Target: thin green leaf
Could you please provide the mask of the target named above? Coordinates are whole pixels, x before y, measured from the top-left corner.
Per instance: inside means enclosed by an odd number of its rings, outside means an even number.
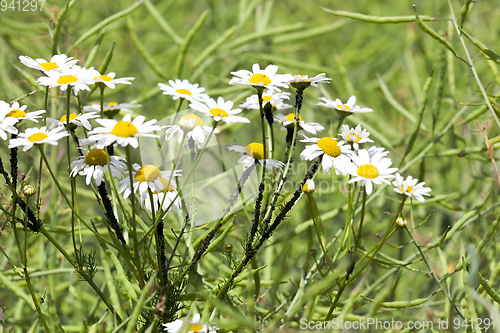
[[[328,9],[320,6],[321,9],[336,16],[346,17],[363,21],[375,23],[401,23],[414,22],[416,21],[415,16],[387,16],[383,17],[377,16],[372,16],[356,13],[352,13],[344,11],[334,10]],[[419,18],[423,21],[434,21],[435,18],[427,16],[422,16]]]

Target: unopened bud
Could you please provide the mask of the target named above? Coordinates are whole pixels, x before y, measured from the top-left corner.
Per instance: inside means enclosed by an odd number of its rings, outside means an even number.
[[[398,218],[397,216],[396,222],[399,227],[404,228],[407,226],[407,221],[404,217],[400,216]]]
[[[313,193],[315,190],[315,184],[313,180],[312,179],[308,179],[304,185],[302,187],[302,191],[306,193]]]
[[[28,197],[33,196],[36,192],[36,188],[30,185],[25,185],[22,190],[22,193],[26,196]]]

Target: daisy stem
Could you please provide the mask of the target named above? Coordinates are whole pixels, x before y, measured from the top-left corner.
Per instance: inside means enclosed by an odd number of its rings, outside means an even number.
[[[334,272],[333,264],[327,254],[326,249],[326,238],[324,235],[324,231],[322,227],[321,217],[320,217],[317,205],[312,193],[306,193],[308,198],[309,206],[312,216],[314,226],[319,243],[321,249],[324,257],[328,264],[330,268],[331,272]]]
[[[105,87],[103,83],[101,86],[100,84],[100,104],[101,110],[100,115],[103,120],[104,116],[104,91]]]
[[[165,247],[165,241],[163,233],[163,220],[157,226],[155,236],[156,248],[157,264],[161,274],[159,274],[160,281],[162,286],[165,286],[165,282],[167,277],[166,264],[166,257],[164,253]],[[152,221],[154,221],[156,215],[155,210],[153,194],[148,188],[149,199],[150,199],[152,217]],[[167,190],[169,185],[164,189]]]
[[[177,121],[177,117],[180,110],[182,103],[183,105],[184,98],[181,97],[179,102],[178,107],[175,114],[173,121],[171,125],[175,124]]]
[[[70,177],[71,193],[71,233],[72,241],[75,253],[78,253],[76,244],[75,231],[75,209],[76,191],[75,186],[74,177]],[[71,88],[70,85],[66,91],[66,126],[67,130],[71,133],[69,112],[70,108]],[[71,161],[70,142],[70,138],[68,135],[66,138],[67,147],[66,148],[68,163],[68,167],[70,171]]]
[[[264,121],[265,116],[263,108],[263,97],[262,99],[263,92],[263,88],[257,88],[257,93],[258,97],[260,114],[261,120],[262,142],[263,148],[263,162],[262,175],[262,179],[264,179],[266,172],[266,164],[268,156],[265,128],[265,119]]]
[[[38,177],[37,194],[36,201],[36,205],[39,205],[40,201],[41,189],[41,183],[42,167],[43,161],[41,155],[39,159]],[[44,106],[45,113],[44,114],[44,126],[46,126],[47,110],[48,105],[49,87],[47,86],[45,91]]]
[[[345,116],[341,116],[339,119],[337,129],[336,131],[337,133],[338,134],[345,118]]]

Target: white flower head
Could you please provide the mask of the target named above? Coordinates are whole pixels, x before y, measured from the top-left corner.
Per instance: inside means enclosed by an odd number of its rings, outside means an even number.
[[[174,206],[178,209],[181,205],[181,201],[175,186],[173,183],[168,181],[169,180],[161,176],[160,180],[163,185],[163,189],[160,191],[148,189],[146,192],[141,193],[139,202],[140,202],[142,208],[152,212],[151,205],[151,197],[152,195],[154,211],[158,213],[159,206],[161,205],[163,211],[165,211],[171,207],[172,201]]]
[[[168,185],[168,180],[172,177],[179,176],[181,175],[181,170],[169,171],[162,171],[153,165],[145,165],[141,167],[138,163],[134,163],[132,167],[135,171],[132,176],[133,183],[131,188],[130,181],[129,172],[125,171],[124,178],[119,183],[120,187],[118,191],[120,193],[124,193],[125,200],[132,193],[139,191],[139,194],[147,193],[148,189],[152,191],[161,192],[164,188],[164,186]],[[163,177],[167,182],[162,181]]]
[[[76,127],[83,127],[88,130],[90,131],[92,128],[91,124],[89,123],[89,119],[98,118],[99,116],[95,113],[97,112],[92,112],[84,114],[81,113],[77,115],[76,113],[70,113],[69,116],[69,123],[70,125],[74,125]],[[46,120],[55,124],[55,126],[66,126],[68,121],[66,115],[63,115],[60,119],[60,120],[49,118]]]
[[[30,128],[26,129],[25,133],[20,133],[18,138],[10,139],[8,148],[23,146],[23,151],[26,151],[31,148],[35,145],[45,144],[58,145],[58,140],[69,135],[68,131],[65,131],[63,127],[57,127],[49,130],[44,126],[40,128]]]
[[[425,202],[424,196],[430,196],[429,192],[431,192],[431,188],[425,186],[424,188],[425,182],[418,183],[418,179],[414,179],[412,176],[408,176],[406,180],[398,173],[395,174],[395,180],[391,183],[395,186],[394,191],[400,194],[405,195],[409,197],[414,197],[421,202]]]
[[[372,157],[378,154],[382,155],[383,158],[389,154],[389,151],[386,151],[385,148],[381,147],[371,146],[368,150],[369,156]]]
[[[245,163],[244,170],[245,170],[256,163],[258,163],[264,166],[269,169],[276,168],[282,170],[284,163],[280,161],[269,158],[264,158],[268,155],[267,148],[264,153],[264,150],[262,143],[253,142],[246,146],[237,145],[229,146],[227,150],[239,152],[242,155],[238,161],[238,163]]]
[[[76,64],[79,60],[73,60],[73,58],[69,57],[65,54],[59,54],[55,55],[48,61],[42,58],[33,59],[28,56],[18,56],[21,63],[30,68],[36,69],[42,71],[47,74],[48,72],[57,71],[61,71],[66,70],[70,68]]]
[[[101,75],[97,70],[93,70],[92,74],[93,76],[94,83],[100,83],[111,89],[115,88],[116,84],[132,84],[132,82],[135,78],[133,77],[115,78],[116,74],[117,73],[111,72],[105,75]]]
[[[319,99],[324,101],[324,103],[317,103],[316,105],[324,106],[330,108],[337,110],[339,114],[343,117],[345,117],[355,113],[360,113],[373,112],[373,110],[369,108],[362,108],[357,105],[355,105],[356,101],[356,96],[351,96],[348,100],[346,104],[342,103],[340,99],[336,99],[335,101],[331,101],[324,97],[320,97]]]
[[[325,73],[321,73],[313,77],[308,77],[308,75],[294,75],[292,79],[290,81],[290,85],[296,89],[299,90],[303,90],[311,85],[317,87],[319,86],[319,83],[328,83],[332,79],[327,77]]]
[[[205,100],[205,103],[196,102],[189,105],[189,107],[202,113],[207,116],[212,117],[216,121],[223,121],[228,124],[233,123],[250,123],[250,120],[244,117],[235,116],[243,111],[240,109],[232,109],[234,104],[231,100],[226,101],[220,96],[217,101],[211,98]]]
[[[129,103],[120,103],[114,102],[104,103],[103,106],[104,116],[108,118],[112,118],[121,112],[125,112],[132,113],[132,109],[136,108],[141,107],[141,104],[134,104],[138,101],[135,100]],[[101,108],[100,104],[94,104],[90,106],[84,106],[83,109],[84,112],[101,112]]]
[[[184,328],[188,328],[188,333],[213,333],[218,331],[220,329],[216,326],[212,326],[200,322],[200,314],[195,314],[192,319],[189,323],[189,327],[187,320],[186,322],[182,320],[177,320],[173,322],[164,324],[163,325],[168,333],[172,333],[185,332]]]
[[[311,179],[307,179],[305,183],[302,187],[302,191],[306,193],[313,193],[315,190],[315,182]]]
[[[181,98],[183,98],[191,102],[199,101],[200,102],[204,101],[204,99],[209,97],[205,92],[204,94],[205,88],[201,87],[197,84],[192,84],[187,80],[181,80],[177,79],[174,81],[169,79],[169,85],[158,83],[158,85],[163,92],[164,95],[171,95],[174,100]]]
[[[78,175],[86,176],[86,184],[89,185],[92,178],[94,178],[98,186],[104,179],[104,171],[109,172],[111,168],[111,176],[117,178],[121,178],[122,174],[127,168],[124,158],[110,155],[102,148],[94,148],[87,152],[85,156],[81,156],[71,163],[71,169],[70,176],[75,177]],[[108,168],[108,158],[109,160],[109,168]]]
[[[206,138],[205,135],[211,133],[213,129],[213,134],[219,133],[219,130],[216,129],[209,126],[205,126],[203,120],[195,114],[187,114],[182,116],[177,125],[168,125],[163,128],[167,129],[165,133],[167,141],[175,134],[179,135],[178,136],[178,143],[181,143],[184,135],[187,141],[192,138],[195,142],[195,144],[200,144],[204,143]]]
[[[290,74],[276,74],[278,70],[278,66],[274,65],[268,65],[265,69],[261,70],[259,64],[255,63],[252,67],[252,71],[244,70],[239,70],[235,72],[230,73],[235,76],[229,81],[229,85],[238,84],[250,85],[258,89],[262,89],[266,88],[273,91],[280,91],[279,87],[288,88],[288,83],[292,77]]]
[[[362,129],[359,124],[354,128],[350,128],[348,124],[343,124],[341,129],[341,133],[339,134],[342,138],[344,140],[349,143],[353,146],[354,150],[358,150],[360,143],[372,142],[374,141],[368,138],[370,134],[366,129]]]
[[[23,120],[30,120],[38,123],[37,119],[42,118],[42,114],[46,112],[45,110],[41,110],[29,112],[26,112],[27,105],[20,106],[19,102],[15,102],[10,105],[6,103],[0,103],[0,109],[2,109],[2,113],[7,111],[5,117],[11,119],[11,123],[15,124]]]
[[[394,178],[393,173],[397,171],[397,168],[390,168],[392,162],[390,158],[386,158],[382,153],[376,153],[372,156],[364,149],[360,149],[355,153],[351,153],[351,160],[352,160],[347,169],[348,173],[354,176],[348,183],[359,182],[361,186],[365,186],[366,194],[371,194],[373,190],[373,184],[378,185],[382,183],[390,184],[389,179]]]
[[[333,138],[329,137],[317,138],[309,138],[305,136],[305,139],[299,141],[315,144],[309,145],[301,152],[300,157],[303,160],[307,160],[311,161],[319,156],[322,156],[322,166],[325,173],[329,171],[332,166],[333,166],[337,175],[341,172],[344,176],[347,172],[346,167],[350,161],[348,155],[351,151],[349,146],[343,144],[343,140],[339,142]]]
[[[304,131],[315,135],[318,132],[324,130],[324,128],[321,124],[312,122],[308,123],[305,122],[299,114],[299,120],[298,122],[299,126],[298,130],[301,135]],[[286,116],[282,114],[278,113],[279,114],[274,115],[274,120],[278,122],[282,125],[281,130],[285,130],[288,128],[293,128],[295,115],[294,113],[290,113]]]
[[[74,66],[60,71],[54,71],[46,72],[47,77],[41,77],[36,80],[41,85],[51,87],[60,87],[61,91],[66,91],[68,87],[72,87],[75,95],[78,95],[79,90],[85,90],[90,91],[89,84],[94,84],[94,82],[90,76],[87,69],[84,69],[78,66]]]
[[[0,101],[0,138],[3,140],[7,140],[7,136],[6,132],[8,132],[12,134],[17,134],[18,132],[17,128],[13,126],[18,122],[15,118],[11,117],[7,117],[7,115],[10,111],[10,107],[9,104],[4,101]]]
[[[159,136],[151,133],[161,129],[161,127],[157,125],[153,125],[158,121],[155,119],[144,122],[145,118],[144,116],[139,116],[132,120],[131,118],[131,114],[127,114],[119,121],[112,119],[96,119],[96,121],[104,127],[98,127],[89,132],[90,135],[89,140],[104,146],[107,146],[115,142],[124,147],[128,145],[132,146],[134,148],[138,148],[138,137],[148,137],[159,138]]]
[[[268,91],[263,93],[262,99],[264,108],[269,102],[273,110],[280,110],[284,109],[293,108],[293,106],[285,103],[284,100],[290,100],[291,93],[287,92],[278,92]],[[259,95],[255,94],[254,95],[247,97],[245,102],[239,105],[241,107],[251,109],[259,110],[260,109],[259,105],[258,96]]]

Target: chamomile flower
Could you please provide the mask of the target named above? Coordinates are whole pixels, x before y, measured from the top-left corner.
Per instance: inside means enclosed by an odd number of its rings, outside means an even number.
[[[204,94],[205,88],[201,87],[197,84],[192,84],[187,80],[181,80],[177,79],[174,81],[169,79],[169,85],[158,83],[158,85],[163,92],[164,95],[171,95],[174,100],[181,98],[183,98],[191,102],[199,101],[200,102],[204,101],[204,99],[209,97],[205,92]]]
[[[91,112],[89,113],[83,114],[81,113],[77,115],[76,113],[70,113],[69,116],[69,124],[73,126],[75,127],[73,128],[79,127],[81,126],[90,131],[92,127],[88,120],[91,119],[100,117],[95,113],[97,112]],[[67,122],[67,117],[68,116],[64,115],[60,118],[60,120],[49,118],[46,120],[53,123],[57,126],[66,126],[68,121]]]
[[[358,150],[360,143],[372,142],[374,141],[368,138],[370,134],[366,129],[361,129],[361,125],[357,124],[356,128],[350,128],[348,124],[343,124],[340,135],[342,139],[349,143],[353,146],[354,150]]]
[[[284,100],[290,100],[290,93],[286,92],[279,92],[268,91],[263,93],[262,100],[263,98],[263,106],[269,103],[273,110],[280,110],[284,109],[293,108],[293,106],[285,103]],[[245,102],[239,106],[247,109],[251,109],[260,110],[259,105],[258,96],[259,95],[255,94],[246,98]]]
[[[45,144],[58,145],[58,140],[69,135],[68,131],[65,131],[63,127],[58,127],[48,130],[47,130],[46,126],[39,128],[30,128],[26,129],[25,133],[20,133],[18,138],[10,139],[8,148],[23,146],[23,151],[26,151],[31,148],[35,145]]]
[[[112,118],[120,112],[127,112],[131,113],[134,112],[130,109],[141,107],[141,104],[134,104],[138,101],[135,100],[129,103],[120,103],[114,102],[104,103],[103,106],[104,115],[108,118]],[[84,106],[83,109],[84,112],[100,112],[101,108],[100,104],[94,104],[90,106]]]
[[[46,72],[47,77],[41,77],[37,79],[38,83],[44,86],[53,87],[60,87],[61,91],[66,91],[68,87],[72,87],[75,95],[78,95],[79,90],[85,90],[90,91],[89,84],[93,84],[94,82],[88,74],[87,70],[82,68],[78,66],[74,66],[60,71],[54,71]]]
[[[205,100],[205,103],[200,103],[198,102],[189,104],[189,107],[202,113],[207,116],[213,117],[214,121],[223,121],[228,124],[233,123],[250,123],[250,120],[244,117],[235,115],[243,111],[240,109],[232,109],[234,103],[231,101],[226,101],[220,96],[217,101],[211,98]]]
[[[10,107],[8,103],[0,104],[0,108],[5,109],[7,113],[5,117],[11,118],[14,123],[20,122],[22,120],[30,120],[38,123],[37,119],[42,118],[42,114],[46,112],[45,110],[41,110],[29,112],[26,112],[27,105],[20,106],[18,102],[14,102]]]
[[[70,57],[65,54],[59,54],[54,56],[48,61],[41,58],[33,59],[27,56],[18,56],[21,63],[30,68],[36,69],[42,71],[47,74],[48,72],[55,71],[60,71],[68,69],[75,65],[79,61]]]
[[[143,136],[150,137],[159,138],[159,136],[150,132],[160,130],[160,126],[154,124],[158,121],[155,119],[145,122],[144,123],[145,117],[140,115],[133,120],[131,118],[131,114],[126,114],[121,121],[110,119],[96,119],[95,121],[102,125],[104,127],[98,127],[89,132],[90,136],[88,140],[97,142],[101,145],[107,146],[116,141],[120,145],[124,147],[128,145],[132,146],[134,148],[138,148],[138,138]]]
[[[305,183],[302,187],[301,190],[306,193],[308,194],[312,194],[315,190],[315,182],[311,179],[307,179]]]
[[[98,84],[100,83],[111,89],[114,89],[116,84],[132,84],[132,81],[136,78],[132,77],[128,77],[120,78],[115,79],[116,73],[112,72],[109,73],[105,75],[101,75],[97,70],[93,70],[93,77],[94,83]]]
[[[235,72],[230,73],[235,76],[230,80],[229,85],[238,84],[250,85],[258,89],[262,89],[266,88],[273,91],[280,91],[279,87],[288,88],[288,83],[292,77],[290,74],[276,74],[278,70],[278,66],[274,65],[269,65],[262,71],[257,63],[252,66],[252,71],[244,70],[239,70]]]
[[[292,79],[290,80],[289,84],[294,88],[298,90],[303,90],[307,88],[312,85],[313,86],[318,87],[320,82],[321,83],[328,83],[332,79],[327,77],[325,73],[321,73],[313,77],[308,77],[308,75],[294,75]]]
[[[178,134],[178,143],[181,143],[184,136],[188,140],[192,138],[196,144],[201,144],[205,142],[205,135],[210,133],[213,131],[215,134],[220,132],[218,130],[209,126],[205,126],[203,120],[195,114],[187,114],[182,116],[177,125],[168,125],[163,128],[167,128],[165,134],[168,141],[174,134]]]
[[[150,195],[152,195],[154,211],[157,212],[160,205],[162,205],[162,210],[164,211],[168,209],[172,202],[174,206],[178,209],[181,205],[181,201],[177,194],[176,188],[174,184],[169,183],[168,179],[161,177],[160,180],[163,184],[163,188],[161,191],[153,190],[148,190],[142,193],[141,193],[139,202],[140,202],[142,208],[152,212],[151,205],[151,200]]]
[[[162,178],[167,180],[173,177],[181,175],[181,170],[169,171],[160,171],[155,165],[145,165],[141,167],[139,164],[135,163],[132,166],[135,171],[132,176],[133,185],[132,183],[133,193],[139,191],[140,196],[141,195],[149,190],[159,192],[164,189],[164,184],[161,179]],[[125,176],[119,183],[120,187],[118,191],[120,193],[124,193],[125,200],[132,192],[130,182],[129,172],[125,170]]]
[[[303,131],[313,134],[318,134],[316,133],[325,129],[321,124],[312,122],[308,123],[304,122],[301,116],[299,114],[299,123],[298,121],[299,126],[298,130],[303,134]],[[285,130],[288,128],[293,128],[294,124],[294,120],[295,114],[290,112],[287,116],[279,113],[274,116],[275,121],[279,122],[282,126],[280,129]]]
[[[263,165],[269,169],[276,168],[282,170],[284,163],[280,161],[268,158],[264,160],[264,149],[262,144],[254,142],[246,146],[237,145],[229,146],[227,150],[239,152],[243,155],[238,159],[238,163],[245,163],[244,170],[245,170],[256,163]],[[267,148],[266,150],[266,154],[268,157]]]
[[[305,139],[299,141],[315,144],[309,145],[301,152],[300,157],[303,160],[307,160],[311,161],[319,156],[322,156],[322,166],[325,173],[329,171],[332,166],[333,166],[337,175],[341,172],[344,176],[346,173],[345,167],[350,162],[350,158],[347,155],[351,152],[349,146],[343,144],[343,140],[339,142],[333,138],[329,137],[317,138],[309,138],[305,136]]]
[[[17,134],[18,132],[17,128],[12,125],[15,125],[16,123],[18,121],[11,117],[7,117],[7,115],[9,111],[9,104],[3,101],[0,101],[0,138],[3,140],[7,140],[7,136],[6,132],[8,132],[12,134]]]
[[[219,328],[215,326],[208,325],[200,322],[200,314],[194,314],[193,319],[189,322],[189,326],[187,324],[187,321],[185,325],[183,320],[177,320],[170,323],[163,324],[163,325],[168,333],[177,333],[183,331],[183,329],[188,327],[188,333],[210,333],[217,332]]]
[[[347,166],[347,172],[354,177],[348,183],[360,182],[360,186],[365,186],[366,194],[371,194],[373,190],[373,184],[378,185],[382,183],[390,184],[389,179],[394,178],[393,173],[397,171],[397,168],[390,168],[392,162],[390,158],[383,157],[382,153],[376,153],[371,157],[366,149],[359,149],[356,154],[351,154],[351,158],[352,162]]]
[[[372,157],[377,154],[379,154],[383,157],[387,156],[389,153],[389,151],[386,151],[385,148],[381,147],[371,146],[368,150],[369,156]]]
[[[369,108],[362,108],[355,104],[356,100],[356,96],[351,96],[348,100],[346,104],[343,104],[340,99],[336,99],[335,101],[331,101],[324,97],[318,98],[325,103],[317,103],[316,105],[324,106],[335,109],[342,116],[340,117],[345,117],[355,113],[362,113],[373,112],[373,110]]]
[[[406,180],[398,173],[395,174],[395,180],[391,183],[395,186],[394,191],[400,194],[405,195],[409,197],[414,197],[421,202],[425,202],[424,196],[430,196],[429,192],[432,190],[428,187],[424,187],[425,182],[418,183],[418,179],[414,179],[412,176],[408,176]]]
[[[86,184],[89,185],[92,178],[96,179],[96,184],[99,186],[104,179],[104,171],[108,172],[111,168],[111,175],[116,178],[121,178],[123,172],[125,172],[127,168],[124,158],[107,154],[107,152],[102,147],[91,149],[85,156],[81,156],[71,163],[71,169],[70,176],[75,177],[78,175],[86,176]],[[109,157],[109,168],[107,161]]]

